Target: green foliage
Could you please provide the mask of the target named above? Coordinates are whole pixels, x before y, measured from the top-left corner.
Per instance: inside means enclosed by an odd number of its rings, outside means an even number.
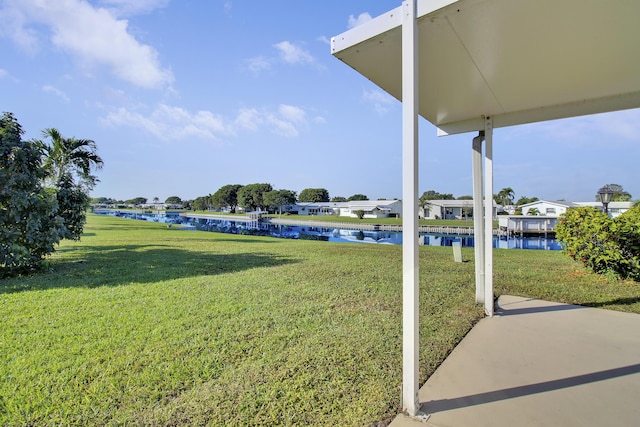
[[[522,206],[522,205],[534,202],[540,200],[536,197],[530,197],[522,196],[516,201],[516,205],[518,206]]]
[[[237,194],[238,200],[238,205],[242,207],[247,211],[252,211],[257,209],[261,210],[266,207],[263,198],[264,194],[273,190],[272,184],[264,183],[257,183],[248,185],[247,185],[239,189]]]
[[[143,197],[135,197],[137,198],[130,199],[125,201],[125,203],[132,205],[139,205],[146,204],[147,202],[147,198]]]
[[[191,204],[191,209],[197,211],[204,211],[211,210],[213,206],[212,205],[211,196],[200,196],[202,197],[197,197]]]
[[[22,128],[11,113],[4,113],[0,118],[0,260],[1,276],[30,271],[39,267],[45,257],[54,251],[54,246],[63,236],[64,230],[62,217],[55,215],[58,207],[55,195],[48,194],[41,185],[45,175],[42,167],[40,147],[32,141],[25,141],[21,139]]]
[[[336,196],[331,199],[331,202],[347,202],[347,199],[344,197],[340,196]]]
[[[513,201],[515,196],[514,190],[510,187],[502,188],[498,193],[494,195],[494,199],[496,203],[503,206],[508,205],[513,205]]]
[[[263,200],[266,206],[274,209],[279,208],[281,213],[282,205],[293,204],[296,202],[296,192],[289,190],[274,190],[263,194]]]
[[[527,215],[530,216],[539,216],[540,214],[540,212],[538,208],[534,207],[532,208],[531,208],[527,211]]]
[[[640,280],[640,209],[634,208],[614,219],[592,207],[580,207],[570,209],[562,215],[555,229],[557,239],[563,243],[564,251],[572,258],[581,262],[595,273],[611,275],[616,277]]]
[[[440,193],[434,190],[428,190],[423,193],[419,200],[420,200],[421,204],[425,204],[426,201],[431,200],[455,200],[454,196],[450,193]]]
[[[301,191],[298,198],[299,202],[313,203],[318,202],[326,202],[330,201],[329,193],[327,189],[321,188],[306,188]]]
[[[366,201],[370,199],[365,195],[363,194],[354,194],[347,199],[347,201]]]
[[[176,205],[182,205],[182,201],[180,197],[176,196],[170,196],[165,200],[165,204]]]
[[[238,192],[243,186],[239,184],[230,184],[222,187],[215,192],[211,197],[211,202],[214,207],[219,209],[229,207],[231,212],[235,212],[238,205]]]
[[[49,139],[45,142],[39,140],[35,141],[41,148],[44,154],[44,158],[43,167],[47,173],[47,176],[57,185],[63,175],[68,174],[77,185],[87,190],[92,190],[97,181],[97,177],[92,174],[93,169],[101,169],[103,165],[103,160],[97,155],[97,146],[93,140],[86,139],[64,138],[56,128],[49,128],[42,131],[42,135]]]
[[[62,218],[64,225],[63,238],[73,240],[80,240],[86,220],[86,211],[89,205],[89,197],[79,186],[74,183],[70,174],[65,173],[60,179],[57,186],[56,198],[58,207],[57,214]]]
[[[352,212],[357,216],[358,219],[363,219],[365,214],[365,211],[363,210],[356,210]]]
[[[616,184],[607,184],[601,188],[606,189],[612,192],[611,199],[612,202],[617,201],[629,201],[632,199],[632,195],[623,189],[622,185]],[[600,202],[599,194],[595,194],[595,201]]]

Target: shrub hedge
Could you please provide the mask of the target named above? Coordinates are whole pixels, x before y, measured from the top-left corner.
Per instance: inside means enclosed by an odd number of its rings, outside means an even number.
[[[556,238],[562,243],[564,251],[572,258],[581,262],[595,273],[610,275],[618,278],[629,279],[640,281],[640,207],[637,206],[617,217],[612,219],[606,214],[592,207],[581,207],[569,209],[566,213],[561,216],[556,227]]]

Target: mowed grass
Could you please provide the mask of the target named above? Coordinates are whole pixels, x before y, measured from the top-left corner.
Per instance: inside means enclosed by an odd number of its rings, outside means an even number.
[[[392,246],[301,241],[178,230],[161,224],[90,215],[82,242],[64,242],[50,260],[48,271],[36,275],[0,281],[0,425],[366,425],[393,417],[400,409],[402,276],[401,246]],[[498,292],[640,312],[640,284],[595,277],[558,252],[495,250],[495,279]],[[421,247],[421,382],[425,380],[482,315],[482,309],[474,304],[474,262],[454,263],[451,248]],[[473,250],[463,250],[464,259],[472,262]]]

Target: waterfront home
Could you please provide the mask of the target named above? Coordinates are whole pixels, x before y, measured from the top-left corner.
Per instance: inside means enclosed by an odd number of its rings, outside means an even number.
[[[603,205],[599,202],[578,202],[556,201],[539,200],[531,203],[521,205],[522,215],[527,216],[531,216],[534,214],[540,216],[558,217],[566,212],[568,208],[583,206],[590,206],[603,211]],[[616,217],[630,209],[633,205],[633,202],[610,202],[608,206],[609,215],[612,217]]]
[[[419,219],[473,219],[473,200],[429,200],[419,207]],[[498,209],[498,205],[494,202],[493,211],[493,218],[496,218]]]
[[[364,218],[376,218],[401,217],[402,209],[402,202],[399,200],[368,200],[366,201],[328,202],[300,202],[293,204],[283,206],[283,212],[294,213],[300,215],[331,215],[349,217],[358,217],[358,211],[364,212]]]

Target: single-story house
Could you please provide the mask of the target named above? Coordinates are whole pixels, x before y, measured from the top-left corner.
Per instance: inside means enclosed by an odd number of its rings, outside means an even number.
[[[539,200],[521,206],[523,216],[532,216],[535,211],[535,215],[542,216],[558,217],[566,212],[568,208],[583,206],[590,206],[603,211],[603,205],[599,202],[576,202]],[[610,202],[608,206],[608,210],[611,217],[616,217],[630,209],[633,206],[633,202]]]
[[[473,219],[473,200],[429,200],[419,208],[419,219]],[[498,206],[494,201],[493,214],[493,218],[496,219]]]
[[[357,217],[357,211],[364,211],[364,218],[374,218],[401,217],[402,211],[402,201],[398,200],[368,200],[366,201],[328,202],[301,202],[283,206],[283,212],[297,213],[299,215],[332,215],[350,217]]]

